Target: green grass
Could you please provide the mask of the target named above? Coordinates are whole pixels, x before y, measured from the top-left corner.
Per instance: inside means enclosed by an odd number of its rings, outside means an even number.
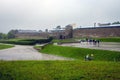
[[[120,80],[120,75],[119,77],[120,71],[120,63],[110,62],[99,62],[93,61],[89,62],[81,61],[7,61],[0,61],[0,80]]]
[[[40,50],[44,47],[42,46],[35,46],[34,47],[36,50]]]
[[[1,44],[0,45],[0,50],[3,49],[14,47],[13,45]]]
[[[94,60],[97,61],[112,61],[117,60],[115,61],[120,61],[120,52],[114,51],[101,50],[91,49],[82,48],[70,47],[57,46],[53,45],[49,45],[45,46],[41,51],[40,49],[40,52],[48,54],[52,54],[62,56],[76,59],[83,60],[84,60],[85,56],[88,54],[93,54],[94,56]]]
[[[7,39],[10,41],[19,41],[24,39],[15,38],[13,39]]]
[[[62,39],[64,40],[56,39],[52,40],[52,42],[64,43],[73,42],[79,42],[75,40],[81,40],[79,39],[84,40],[87,38],[73,38],[71,39]],[[96,39],[101,41],[102,42],[120,42],[120,37],[111,37],[107,38],[93,38],[91,39]]]
[[[61,39],[63,40],[57,39],[53,39],[52,42],[60,42],[64,43],[69,42],[76,42],[75,39]]]
[[[96,38],[98,39],[102,42],[120,42],[120,37],[115,37],[111,38]]]

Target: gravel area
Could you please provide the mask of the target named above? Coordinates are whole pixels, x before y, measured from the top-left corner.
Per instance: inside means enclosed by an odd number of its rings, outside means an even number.
[[[34,49],[33,46],[29,46],[15,45],[15,47],[7,49],[0,50],[0,60],[70,60],[70,59],[62,57],[52,55],[44,54],[41,53]]]
[[[103,42],[99,44],[99,48],[97,43],[97,45],[95,45],[91,44],[90,46],[90,44],[86,42],[81,42],[83,43],[73,43],[61,44],[61,46],[67,46],[78,47],[85,48],[96,49],[107,50],[116,51],[120,51],[120,43],[108,42]]]

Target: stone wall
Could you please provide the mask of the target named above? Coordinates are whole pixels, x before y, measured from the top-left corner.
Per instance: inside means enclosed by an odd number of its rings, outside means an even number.
[[[72,38],[73,36],[73,30],[72,25],[68,25],[64,28],[66,29],[62,31],[57,30],[59,31],[49,32],[44,32],[38,33],[34,33],[30,32],[32,33],[24,32],[19,32],[19,31],[15,34],[16,38],[25,38],[23,39],[29,38],[27,39],[31,38],[29,39],[40,38],[47,38],[52,37],[58,39]]]
[[[35,39],[44,38],[48,38],[50,36],[46,33],[19,33],[15,34],[16,38],[20,38],[29,39]]]
[[[106,27],[98,27],[86,28],[82,28],[74,29],[73,31],[72,26],[68,25],[64,31],[60,32],[51,32],[53,33],[48,32],[36,33],[17,33],[15,34],[16,38],[32,38],[30,39],[35,38],[44,38],[53,37],[59,39],[64,39],[71,38],[75,37],[73,38],[88,37],[120,37],[120,26]]]
[[[89,28],[83,28],[75,29],[73,32],[73,37],[77,38],[80,37],[120,37],[120,26],[115,26],[113,27],[103,27]]]

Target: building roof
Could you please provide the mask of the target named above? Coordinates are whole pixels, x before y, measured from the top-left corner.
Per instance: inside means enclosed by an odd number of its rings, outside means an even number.
[[[40,33],[38,31],[34,30],[18,30],[18,33]]]
[[[81,28],[77,28],[74,30],[81,29],[91,29],[104,28],[120,28],[120,26],[114,26],[116,25],[112,26],[108,26],[98,27],[91,27]]]

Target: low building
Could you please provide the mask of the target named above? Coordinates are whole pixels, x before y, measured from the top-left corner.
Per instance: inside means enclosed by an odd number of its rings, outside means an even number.
[[[73,29],[73,26],[72,25],[68,25],[64,28],[60,29],[49,30],[49,32],[47,29],[47,32],[32,30],[20,30],[16,31],[15,35],[17,39],[18,38],[32,38],[30,39],[37,38],[47,38],[52,37],[58,39],[64,39],[73,38],[88,37],[120,37],[120,26],[108,26],[96,27],[80,28]]]
[[[72,38],[72,34],[73,36],[72,32],[73,34],[72,30],[73,32],[72,25],[68,25],[63,29],[59,29],[49,30],[51,31],[45,30],[47,31],[43,32],[39,30],[40,31],[32,30],[18,30],[16,34],[15,33],[16,38],[46,38],[51,37],[59,39]]]

